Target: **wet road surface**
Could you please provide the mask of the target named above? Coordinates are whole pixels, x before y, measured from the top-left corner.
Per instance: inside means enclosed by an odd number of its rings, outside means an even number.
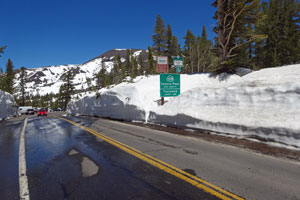
[[[19,199],[19,184],[18,165],[19,143],[19,138],[23,121],[19,121],[15,122],[2,122],[0,125],[0,199]]]
[[[30,195],[30,199],[220,199],[215,196],[206,192],[139,159],[117,148],[82,129],[56,117],[34,117],[28,118],[25,134],[25,154],[27,170],[28,186]],[[0,199],[19,199],[18,159],[20,134],[24,120],[1,122],[0,127]],[[87,127],[91,126],[93,119],[83,121],[76,118],[69,117],[69,119]]]
[[[194,138],[176,135],[106,119],[87,117],[75,117],[65,116],[61,118],[53,114],[47,117],[29,117],[24,135],[26,151],[25,153],[27,170],[28,190],[30,194],[30,199],[218,199],[217,195],[220,199],[265,199],[280,200],[285,199],[300,200],[300,166],[299,162],[259,154],[250,151],[222,144],[209,142]],[[20,188],[19,179],[22,175],[18,176],[18,166],[20,138],[25,116],[0,123],[0,199],[19,199]]]

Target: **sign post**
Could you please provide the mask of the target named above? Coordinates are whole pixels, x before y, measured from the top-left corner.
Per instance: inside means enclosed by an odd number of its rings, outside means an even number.
[[[175,56],[174,58],[173,56],[173,61],[174,65],[176,68],[176,72],[179,73],[181,72],[181,68],[183,67],[183,59],[184,61],[183,57]]]
[[[164,56],[158,56],[157,59],[157,72],[160,73],[168,73],[168,57]],[[164,103],[164,97],[161,97],[161,105],[165,104]]]
[[[157,72],[160,73],[168,73],[168,57],[164,56],[158,56],[157,59]]]
[[[160,96],[163,97],[174,97],[180,95],[180,74],[160,74]]]

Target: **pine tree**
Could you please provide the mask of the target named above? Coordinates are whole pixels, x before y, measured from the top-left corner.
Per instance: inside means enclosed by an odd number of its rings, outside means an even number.
[[[174,56],[178,56],[180,53],[180,45],[178,44],[178,40],[176,36],[173,35],[171,40],[170,51],[169,49],[171,57]]]
[[[158,16],[157,14],[156,24],[154,28],[154,35],[152,36],[153,44],[153,51],[155,54],[156,55],[164,55],[165,50],[167,46],[166,45],[166,32],[163,20],[162,19],[159,14]]]
[[[300,2],[296,0],[271,0],[268,2],[263,2],[261,6],[261,12],[262,18],[256,22],[256,29],[259,34],[264,34],[268,36],[265,40],[255,44],[255,63],[258,68],[271,67],[284,65],[289,64],[299,63],[300,59],[300,42],[299,44],[300,36]]]
[[[103,78],[101,72],[102,69],[99,69],[101,70],[97,73],[96,73],[94,77],[95,77],[94,80],[95,78],[96,86],[95,85],[96,89],[97,90],[98,90],[102,88],[101,83],[101,79]]]
[[[64,109],[66,104],[65,101],[65,86],[63,83],[60,87],[58,96],[57,101],[58,106],[63,109]],[[38,104],[37,107],[40,107]]]
[[[139,74],[142,75],[144,75],[145,71],[145,67],[142,53],[140,53],[138,57],[139,70]]]
[[[218,34],[216,42],[218,48],[219,62],[219,66],[215,73],[228,72],[232,73],[235,71],[236,63],[233,58],[237,56],[242,54],[236,52],[241,52],[241,47],[254,42],[257,42],[265,38],[265,35],[256,34],[252,32],[248,29],[246,25],[250,22],[249,20],[259,5],[260,0],[237,0],[233,1],[223,0],[216,0],[212,5],[218,8],[214,18],[217,19],[218,23],[214,30]],[[251,28],[251,26],[248,27]]]
[[[98,90],[105,87],[109,85],[107,71],[106,73],[106,68],[104,67],[102,67],[96,76],[96,89]]]
[[[20,105],[22,106],[25,106],[26,96],[26,91],[27,75],[26,69],[25,67],[21,67],[20,72],[20,84],[19,86],[21,94],[21,100],[20,103],[21,101]]]
[[[201,37],[199,36],[197,37],[196,42],[197,62],[197,72],[211,72],[215,69],[218,60],[213,50],[213,45],[212,41],[208,40],[207,37],[205,26],[203,26]]]
[[[92,84],[91,80],[92,82],[91,78],[87,77],[86,79],[87,87],[86,91],[90,91],[91,89],[91,84]]]
[[[129,76],[131,74],[132,68],[131,60],[130,60],[132,53],[130,49],[127,49],[126,54],[126,76]]]
[[[114,84],[118,84],[122,82],[122,81],[126,76],[125,67],[123,67],[123,65],[121,61],[121,57],[119,53],[115,58],[114,61],[114,66],[112,72],[112,83]]]
[[[107,72],[105,64],[103,59],[102,58],[102,63],[101,67],[102,65],[101,73],[103,77],[103,80],[102,78],[101,83],[102,87],[106,87],[110,85],[110,81],[109,76]]]
[[[153,55],[151,47],[148,46],[148,69],[146,71],[146,75],[155,74],[156,72],[155,66],[154,63]]]
[[[133,56],[131,56],[132,63],[132,67],[133,67],[132,71],[130,75],[131,79],[133,79],[138,76],[138,64],[136,58]]]
[[[204,25],[202,28],[201,38],[204,40],[207,40],[207,35],[206,28]]]
[[[60,93],[62,106],[65,110],[67,107],[67,105],[71,99],[71,95],[75,94],[74,93],[74,89],[75,89],[73,82],[74,78],[74,76],[71,70],[70,70],[65,74],[65,78],[64,76],[63,80],[65,83],[61,85],[60,89]]]
[[[172,55],[171,51],[172,39],[173,35],[172,30],[170,25],[168,23],[167,27],[166,36],[166,55],[169,57],[173,56]]]
[[[185,65],[184,72],[191,73],[195,72],[194,71],[195,65],[195,59],[196,47],[195,37],[191,30],[187,30],[186,34],[184,38],[185,39],[185,43],[183,53],[185,57],[185,61],[184,59]]]
[[[13,64],[11,60],[9,58],[8,61],[6,65],[6,74],[5,74],[3,90],[11,94],[13,94],[14,90],[13,86],[14,82],[13,82],[15,75],[13,69]]]

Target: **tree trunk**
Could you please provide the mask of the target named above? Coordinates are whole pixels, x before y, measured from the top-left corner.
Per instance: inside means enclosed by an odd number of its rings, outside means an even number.
[[[225,13],[224,9],[223,0],[217,0],[218,12],[217,10],[218,26],[218,35],[219,51],[221,56],[220,63],[224,62],[226,59],[227,55],[227,51],[224,45],[226,41],[225,40],[225,30],[226,32],[224,25],[224,17]]]

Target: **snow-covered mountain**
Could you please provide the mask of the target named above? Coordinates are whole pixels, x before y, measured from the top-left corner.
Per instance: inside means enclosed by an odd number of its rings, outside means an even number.
[[[99,72],[102,67],[105,67],[109,73],[113,67],[113,61],[114,57],[120,54],[122,63],[125,61],[126,53],[127,49],[113,49],[104,53],[99,56],[88,61],[82,64],[74,65],[63,65],[51,66],[36,68],[27,68],[28,81],[26,85],[26,92],[31,95],[35,95],[37,94],[44,95],[51,92],[55,94],[59,92],[59,88],[63,83],[63,78],[68,71],[70,70],[74,73],[75,77],[74,76],[75,90],[79,91],[88,88],[87,81],[88,78],[92,79],[95,74]],[[131,49],[134,57],[136,57],[142,54],[143,58],[146,58],[147,54],[146,50],[136,49]],[[14,88],[18,88],[20,83],[20,70],[16,70],[16,75]],[[92,86],[96,83],[92,80]],[[102,64],[102,60],[104,60],[104,66]]]

